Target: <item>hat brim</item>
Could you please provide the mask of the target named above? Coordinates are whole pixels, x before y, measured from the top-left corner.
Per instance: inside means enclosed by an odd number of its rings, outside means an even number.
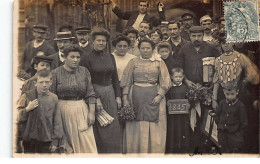
[[[81,33],[90,33],[92,31],[88,30],[76,30],[76,34]]]
[[[68,40],[76,38],[74,37],[69,37],[67,38],[54,38],[55,41],[62,40]]]
[[[34,32],[43,33],[47,33],[47,31],[42,30],[34,29]]]

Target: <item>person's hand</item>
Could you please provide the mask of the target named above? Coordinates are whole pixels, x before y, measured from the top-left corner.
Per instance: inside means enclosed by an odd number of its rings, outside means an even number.
[[[244,87],[248,87],[246,86],[250,83],[248,81],[244,79],[242,82],[242,86]]]
[[[188,87],[195,87],[197,85],[191,81],[186,79],[185,82]]]
[[[160,95],[158,95],[153,99],[152,104],[156,105],[159,104],[163,97]]]
[[[160,2],[158,4],[158,10],[161,11],[163,10],[164,4]]]
[[[213,99],[212,100],[212,107],[214,110],[215,112],[218,106],[217,100]]]
[[[126,95],[124,95],[123,98],[123,105],[126,106],[130,106],[130,104],[128,100],[128,96]]]
[[[94,124],[95,120],[95,113],[91,112],[88,114],[88,118],[87,121],[89,122],[87,122],[89,127]]]
[[[253,107],[256,111],[258,109],[259,110],[258,106],[259,102],[259,100],[255,100],[253,103]]]
[[[100,112],[103,108],[103,106],[99,97],[98,99],[97,97],[96,102],[96,108],[97,112]]]
[[[120,97],[116,97],[116,101],[117,103],[118,109],[120,109],[122,105],[121,98]]]
[[[38,100],[36,99],[34,100],[29,102],[28,106],[25,108],[26,112],[28,112],[36,108],[37,106],[38,108],[39,103],[38,105]]]
[[[50,152],[52,152],[52,153],[56,151],[57,150],[57,146],[53,145],[51,145],[50,148]]]

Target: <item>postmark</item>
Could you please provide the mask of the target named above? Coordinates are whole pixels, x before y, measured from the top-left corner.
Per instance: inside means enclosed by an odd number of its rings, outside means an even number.
[[[240,0],[238,1],[227,1],[223,3],[224,5],[224,12],[226,31],[227,36],[226,40],[228,43],[241,42],[246,42],[259,41],[259,24],[258,5],[257,0]]]

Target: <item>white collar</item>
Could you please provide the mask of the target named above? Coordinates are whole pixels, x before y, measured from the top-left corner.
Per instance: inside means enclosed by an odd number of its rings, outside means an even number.
[[[38,48],[39,47],[43,44],[45,40],[41,41],[43,42],[37,43],[36,40],[34,40],[33,45],[34,48]]]
[[[179,85],[177,85],[172,82],[172,86],[175,86],[173,87],[177,86],[181,86],[182,85],[182,81]]]
[[[83,45],[80,41],[79,43],[80,47],[86,47],[88,45],[88,41],[84,44]]]
[[[59,59],[62,61],[60,62],[64,62],[64,58],[63,54],[59,49],[58,55],[59,53]]]

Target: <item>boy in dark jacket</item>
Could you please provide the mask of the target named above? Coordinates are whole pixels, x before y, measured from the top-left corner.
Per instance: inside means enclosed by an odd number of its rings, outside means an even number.
[[[58,106],[58,97],[54,94],[48,91],[52,83],[52,75],[49,71],[45,70],[39,70],[36,75],[35,84],[36,88],[23,93],[18,102],[19,118],[19,125],[22,132],[22,140],[25,153],[49,153],[57,151],[59,140],[62,138],[63,134],[61,116]]]
[[[248,124],[247,115],[247,113],[244,105],[237,97],[239,91],[236,83],[232,81],[233,82],[228,82],[224,85],[224,89],[223,89],[226,99],[223,99],[219,104],[216,114],[216,118],[215,120],[218,127],[218,141],[221,146],[221,149],[223,153],[240,153],[244,143],[244,131]]]

